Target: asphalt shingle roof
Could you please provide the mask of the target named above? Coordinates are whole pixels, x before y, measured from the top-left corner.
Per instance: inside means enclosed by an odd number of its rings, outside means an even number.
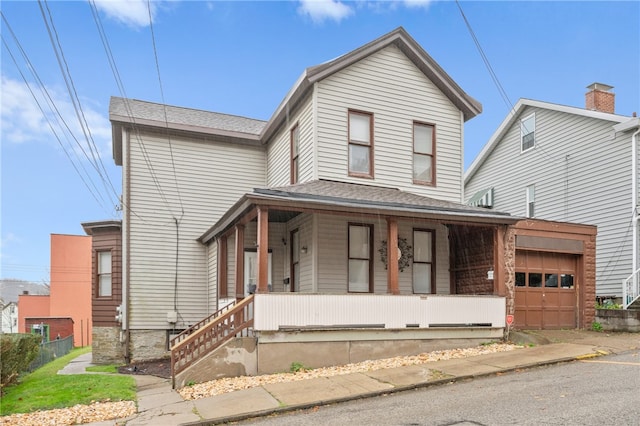
[[[356,204],[361,204],[413,208],[424,208],[432,210],[440,210],[473,214],[477,213],[509,216],[509,214],[463,204],[445,201],[415,194],[394,188],[326,180],[317,180],[309,182],[282,187],[268,188],[254,188],[254,193],[258,194],[285,197],[302,200],[307,199],[323,200],[328,202],[337,201],[343,201]]]
[[[112,97],[109,109],[110,116],[112,120],[117,117],[127,122],[134,122],[138,120],[147,120],[162,123],[167,123],[171,128],[171,124],[216,129],[227,131],[259,135],[267,123],[266,121],[226,114],[161,104],[139,100],[116,97]]]

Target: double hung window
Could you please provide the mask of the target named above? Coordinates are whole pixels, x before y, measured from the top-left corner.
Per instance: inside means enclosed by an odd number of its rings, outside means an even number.
[[[359,292],[364,293],[373,291],[372,278],[372,267],[373,247],[372,245],[373,229],[372,225],[364,224],[350,224],[348,231],[348,292]]]
[[[112,297],[112,257],[110,251],[102,251],[97,253],[97,259],[98,293],[98,297]]]
[[[431,230],[413,230],[413,292],[417,294],[424,294],[433,293],[435,288],[433,284],[434,270],[434,232]]]
[[[353,111],[349,111],[349,126],[348,133],[349,157],[348,161],[349,175],[363,177],[373,177],[373,115],[369,113]]]
[[[533,148],[535,145],[535,114],[532,114],[527,117],[521,120],[521,152],[523,152]]]
[[[299,179],[299,143],[300,133],[299,126],[300,125],[296,124],[291,131],[291,149],[290,182],[292,184],[298,183]]]
[[[435,127],[432,125],[414,122],[413,127],[413,183],[432,185],[434,184],[435,158]]]

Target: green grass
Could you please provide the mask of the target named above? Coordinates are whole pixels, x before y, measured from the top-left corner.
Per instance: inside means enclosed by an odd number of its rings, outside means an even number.
[[[119,365],[97,365],[95,366],[91,366],[86,368],[86,371],[90,372],[109,373],[118,373],[118,369]]]
[[[108,400],[115,401],[136,399],[136,389],[134,377],[125,375],[84,374],[72,375],[57,375],[57,371],[61,369],[73,359],[80,355],[91,351],[90,346],[73,350],[68,354],[49,363],[31,373],[21,377],[20,382],[5,389],[0,402],[0,414],[4,415],[68,407],[78,404],[90,404],[91,402]]]

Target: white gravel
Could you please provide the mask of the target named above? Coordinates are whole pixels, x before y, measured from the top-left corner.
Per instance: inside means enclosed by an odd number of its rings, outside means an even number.
[[[401,356],[377,360],[372,360],[340,366],[328,367],[299,371],[295,373],[285,373],[257,376],[245,376],[215,380],[181,388],[178,391],[185,400],[193,400],[272,383],[281,383],[322,377],[326,377],[413,365],[423,364],[440,360],[457,359],[491,353],[511,351],[522,346],[502,343],[496,343],[471,348],[436,351],[412,356]],[[48,425],[63,426],[126,418],[136,414],[136,406],[134,401],[123,401],[119,402],[95,402],[89,405],[77,405],[67,408],[12,415],[0,417],[1,425],[39,426]]]
[[[299,371],[295,373],[282,373],[258,376],[244,376],[229,378],[225,378],[184,387],[177,390],[185,400],[198,399],[272,383],[279,383],[296,381],[322,377],[326,377],[361,372],[365,372],[411,365],[423,364],[440,360],[457,359],[491,353],[510,351],[520,347],[512,344],[495,343],[469,348],[436,351],[412,356],[400,356],[391,358],[367,361],[339,366],[319,368]]]

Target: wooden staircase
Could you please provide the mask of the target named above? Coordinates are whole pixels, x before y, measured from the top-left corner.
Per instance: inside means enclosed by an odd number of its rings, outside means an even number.
[[[254,296],[250,295],[238,302],[234,302],[190,327],[171,340],[171,369],[173,386],[175,387],[175,376],[183,371],[203,357],[234,338],[239,337],[248,337],[252,332],[253,326]]]

